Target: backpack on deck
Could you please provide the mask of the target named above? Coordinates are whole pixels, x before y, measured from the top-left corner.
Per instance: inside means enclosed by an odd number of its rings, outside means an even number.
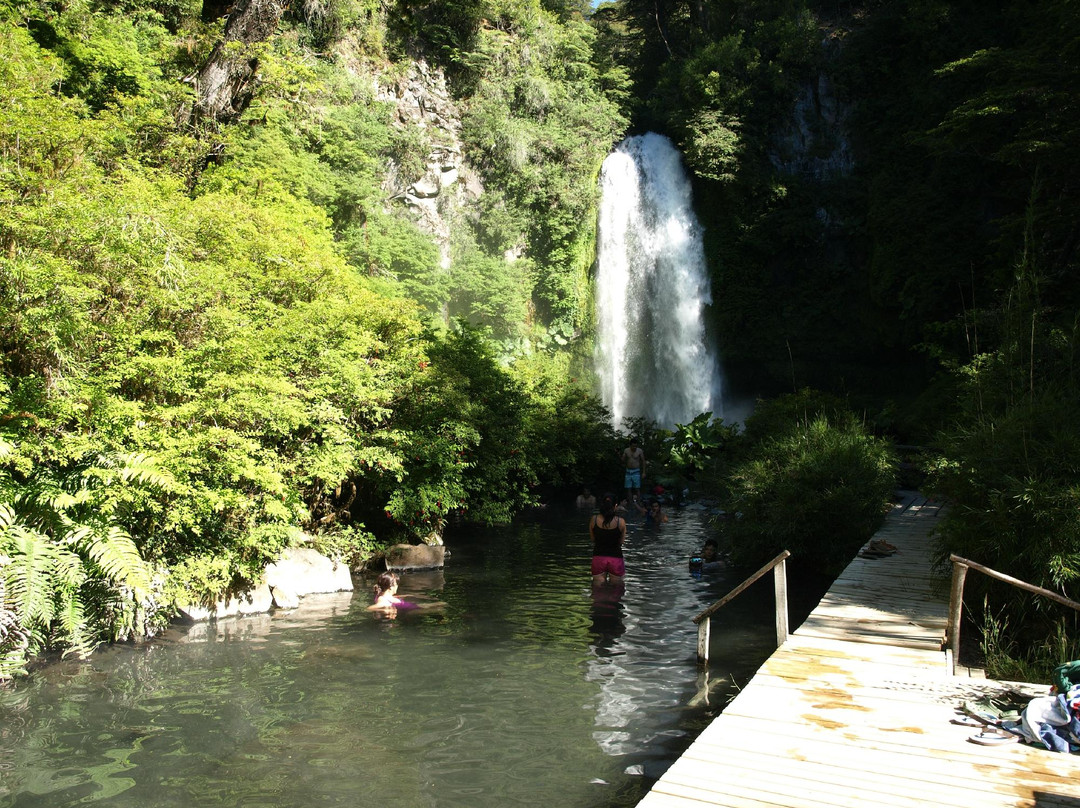
[[[1075,685],[1080,684],[1080,660],[1075,660],[1056,666],[1053,672],[1053,684],[1054,692],[1062,694],[1068,693],[1069,689]]]

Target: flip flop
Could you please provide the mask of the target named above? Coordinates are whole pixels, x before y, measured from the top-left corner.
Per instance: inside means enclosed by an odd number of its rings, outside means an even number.
[[[987,728],[981,732],[971,736],[967,739],[972,743],[989,746],[1010,744],[1019,742],[1019,736],[1006,732],[997,731]]]
[[[1025,704],[1021,704],[991,697],[965,702],[960,709],[966,714],[984,723],[991,724],[1003,721],[1020,721]]]
[[[953,724],[970,727],[976,727],[987,726],[972,716],[961,715],[963,716],[958,716],[951,719],[951,723]]]
[[[980,710],[969,705],[965,705],[964,712],[967,717],[985,726],[993,726],[997,725],[999,718],[996,714],[985,710]]]

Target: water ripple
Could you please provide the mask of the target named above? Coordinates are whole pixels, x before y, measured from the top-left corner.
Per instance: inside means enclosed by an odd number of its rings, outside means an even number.
[[[588,573],[590,546],[581,515],[454,536],[451,565],[437,575],[402,576],[403,597],[445,603],[434,611],[404,612],[390,621],[366,611],[367,590],[314,605],[311,619],[300,609],[287,615],[173,631],[149,646],[117,646],[83,666],[66,662],[44,669],[15,692],[0,692],[0,807],[26,808],[98,805],[114,808],[218,808],[253,805],[289,808],[366,805],[489,808],[550,803],[596,808],[635,804],[645,784],[636,773],[660,770],[686,746],[726,691],[699,680],[692,615],[724,593],[732,582],[691,578],[685,562],[710,529],[700,514],[675,512],[661,531],[631,525],[625,586],[593,588]],[[758,659],[738,660],[772,631],[771,611],[739,608],[713,630],[724,646],[718,657],[725,670],[757,665]]]

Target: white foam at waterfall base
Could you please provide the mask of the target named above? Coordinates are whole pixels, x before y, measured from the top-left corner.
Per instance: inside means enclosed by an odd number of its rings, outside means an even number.
[[[690,421],[701,412],[709,411],[721,418],[720,372],[714,351],[710,348],[704,324],[705,308],[713,302],[703,247],[701,228],[693,211],[691,186],[679,152],[666,137],[652,133],[625,139],[606,159],[602,167],[596,300],[598,335],[596,362],[604,403],[611,409],[615,426],[622,429],[626,418],[645,417],[667,428]]]

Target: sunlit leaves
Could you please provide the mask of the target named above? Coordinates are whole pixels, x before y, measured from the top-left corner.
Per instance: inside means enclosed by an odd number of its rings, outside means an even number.
[[[787,549],[800,560],[824,572],[839,573],[880,523],[895,487],[894,460],[888,443],[870,434],[850,409],[805,391],[763,404],[749,420],[742,440],[750,442],[742,459],[729,472],[731,498],[726,507],[734,517],[725,521],[725,529],[734,559],[751,566]]]

